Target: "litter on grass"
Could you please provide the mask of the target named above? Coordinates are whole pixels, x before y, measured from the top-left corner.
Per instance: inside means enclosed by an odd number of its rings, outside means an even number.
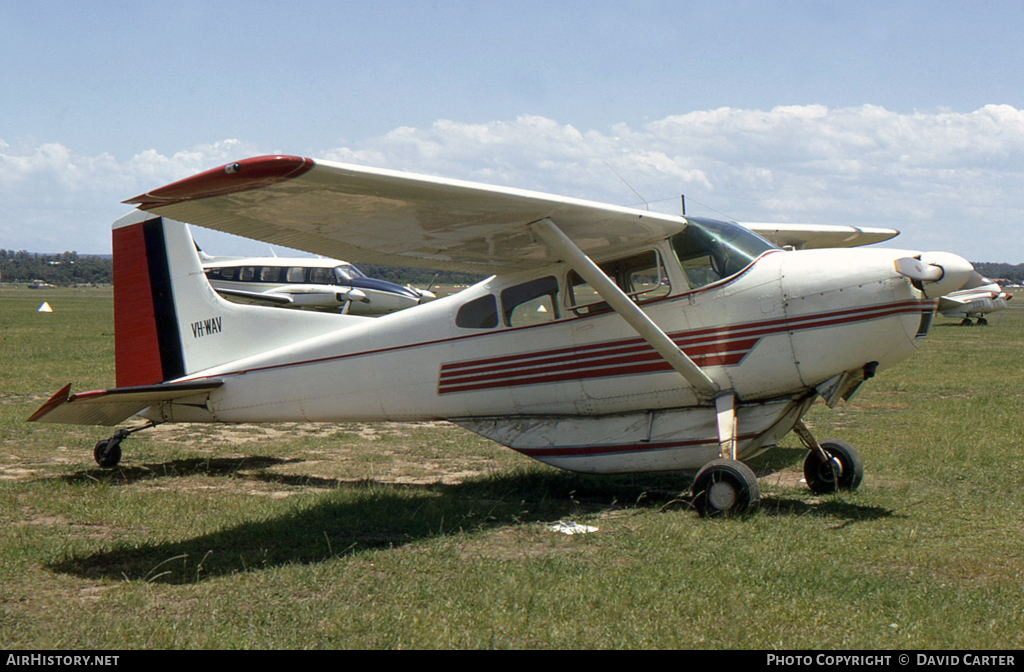
[[[558,532],[568,535],[582,534],[595,532],[599,530],[597,527],[578,524],[570,521],[560,521],[549,528],[553,531]]]

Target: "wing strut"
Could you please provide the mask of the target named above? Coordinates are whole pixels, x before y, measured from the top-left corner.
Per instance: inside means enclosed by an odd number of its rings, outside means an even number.
[[[709,377],[588,257],[557,227],[551,219],[547,218],[529,224],[530,230],[546,243],[550,249],[560,256],[645,340],[676,370],[703,395],[710,397],[720,393],[718,385]]]

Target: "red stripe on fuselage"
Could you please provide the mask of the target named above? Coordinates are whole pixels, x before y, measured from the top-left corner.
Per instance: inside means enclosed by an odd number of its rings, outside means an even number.
[[[442,394],[527,385],[669,371],[672,367],[640,338],[500,357],[441,364],[438,392]],[[825,327],[933,309],[932,303],[913,300],[877,306],[826,312],[817,314],[675,333],[670,336],[677,345],[700,366],[727,366],[739,364],[764,336]]]
[[[529,457],[540,460],[556,458],[585,457],[623,453],[635,453],[652,452],[705,445],[717,445],[720,441],[715,438],[685,440],[657,442],[640,442],[627,444],[566,446],[558,446],[539,448],[512,448],[518,452]],[[759,434],[743,434],[736,437],[740,441],[752,440]]]

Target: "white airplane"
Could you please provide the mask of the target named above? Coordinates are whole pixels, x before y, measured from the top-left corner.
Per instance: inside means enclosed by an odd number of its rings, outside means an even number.
[[[974,270],[966,260],[949,253],[846,248],[786,252],[742,226],[708,219],[679,217],[528,191],[289,156],[254,157],[193,176],[129,200],[139,208],[114,224],[116,373],[118,387],[72,394],[66,385],[28,419],[35,421],[114,426],[135,414],[156,422],[396,421],[448,420],[550,465],[579,472],[608,473],[676,470],[694,472],[693,505],[703,516],[742,512],[759,501],[758,478],[743,461],[768,450],[793,430],[809,450],[803,469],[812,491],[857,488],[864,466],[855,448],[840,440],[816,440],[801,419],[819,396],[830,406],[852,395],[866,379],[912,355],[926,337],[939,296],[961,286]],[[491,277],[455,295],[377,318],[277,309],[226,302],[208,283],[184,221],[305,251],[366,262],[491,273]],[[121,430],[95,447],[98,464],[117,465],[121,441],[134,430]]]
[[[962,318],[961,325],[972,326],[972,317],[976,319],[976,323],[983,326],[989,324],[985,315],[1007,309],[1007,302],[1012,299],[1013,295],[1004,291],[998,283],[975,272],[963,288],[939,298],[938,311],[942,316],[952,318]]]
[[[222,295],[241,302],[288,307],[327,310],[357,315],[383,315],[434,300],[437,296],[428,290],[422,290],[368,277],[353,265],[339,260],[320,258],[280,258],[276,257],[248,258],[211,257],[200,253],[203,268],[210,284]]]

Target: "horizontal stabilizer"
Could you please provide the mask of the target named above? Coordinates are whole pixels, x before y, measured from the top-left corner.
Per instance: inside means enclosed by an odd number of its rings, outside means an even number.
[[[158,402],[200,395],[222,386],[224,381],[214,379],[197,382],[188,382],[106,389],[70,394],[71,384],[65,386],[27,419],[31,422],[42,422],[68,424],[114,426],[142,410]]]

